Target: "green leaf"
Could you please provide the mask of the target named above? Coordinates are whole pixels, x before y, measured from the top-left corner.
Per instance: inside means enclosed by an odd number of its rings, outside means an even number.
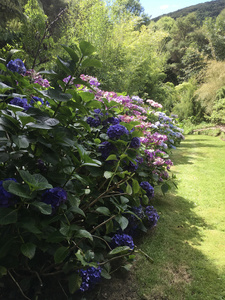
[[[104,268],[101,272],[101,276],[106,279],[111,279],[111,276]]]
[[[113,160],[117,160],[117,156],[114,154],[112,154],[108,156],[106,160],[106,161]]]
[[[67,52],[70,56],[72,60],[76,63],[79,61],[79,58],[76,52],[71,48],[65,45],[62,45],[62,46]]]
[[[134,194],[138,193],[140,189],[140,186],[138,181],[132,178],[132,186]]]
[[[94,94],[93,94],[89,92],[80,92],[79,94],[84,102],[88,102],[94,99]]]
[[[46,120],[45,123],[46,124],[52,127],[57,125],[58,123],[59,125],[59,120],[58,120],[54,118],[50,118]]]
[[[60,233],[61,232],[56,231],[50,234],[49,235],[46,240],[47,242],[52,243],[59,243],[64,241],[65,240],[65,236]]]
[[[34,243],[29,242],[28,243],[22,244],[20,249],[21,249],[22,254],[30,259],[32,259],[34,257],[36,249],[36,245],[32,244]]]
[[[106,207],[98,207],[96,210],[97,212],[102,214],[108,216],[111,214],[109,209]]]
[[[13,89],[13,88],[1,82],[0,83],[0,89],[2,93],[3,93],[8,90]]]
[[[13,141],[19,149],[25,149],[29,147],[29,141],[25,135],[21,135],[23,136],[12,136],[12,139]]]
[[[102,67],[102,63],[98,60],[93,58],[88,58],[84,60],[81,65],[83,67],[93,67],[100,68]]]
[[[97,100],[92,100],[94,101],[89,101],[86,106],[86,107],[91,108],[102,108],[102,106],[101,102]]]
[[[92,242],[93,238],[92,236],[87,230],[81,229],[77,231],[75,235],[75,237],[82,238],[87,238],[91,240]]]
[[[64,261],[64,260],[68,255],[70,253],[68,248],[63,246],[59,248],[58,248],[55,253],[54,256],[54,260],[56,264],[58,264]]]
[[[34,122],[35,119],[31,116],[21,111],[17,111],[16,114],[24,127],[27,123]]]
[[[127,183],[126,190],[126,192],[128,195],[132,195],[133,191],[131,186],[129,186],[131,185]]]
[[[121,246],[119,247],[118,247],[114,249],[108,253],[110,256],[116,255],[120,254],[118,255],[122,255],[130,252],[131,250],[131,248],[127,246]]]
[[[70,64],[62,59],[58,56],[56,62],[60,69],[62,70],[67,74],[71,75],[71,71],[69,67],[70,65]]]
[[[7,270],[4,266],[0,266],[0,278],[6,275],[7,275]]]
[[[73,212],[77,214],[79,214],[85,217],[85,215],[84,211],[79,208],[80,207],[73,206],[69,209],[72,213]]]
[[[57,100],[55,101],[65,102],[69,101],[72,97],[71,95],[67,93],[63,93],[61,89],[60,88],[57,88],[53,89],[48,89],[46,92],[46,96],[47,96],[52,99]]]
[[[82,277],[76,272],[69,276],[68,283],[70,293],[73,294],[78,290],[79,290],[80,287],[82,282]]]
[[[83,56],[87,56],[90,55],[96,51],[95,47],[88,42],[86,41],[81,41],[79,44],[80,49],[83,55]]]
[[[109,171],[105,171],[104,173],[104,177],[107,179],[111,178],[112,177],[114,173]]]
[[[17,211],[9,208],[0,208],[0,225],[4,225],[13,224],[17,222]]]
[[[50,215],[52,213],[52,209],[51,205],[47,204],[43,202],[42,202],[34,201],[36,202],[31,202],[33,203],[29,204],[37,208],[42,214],[46,215]]]
[[[164,183],[161,187],[161,189],[163,193],[163,194],[167,193],[170,188],[170,186],[166,183]]]
[[[50,185],[45,177],[40,174],[35,174],[33,175],[28,172],[29,171],[22,170],[18,170],[19,173],[23,180],[29,185],[31,189],[36,190],[42,190],[50,188],[52,188],[52,185]]]
[[[9,184],[8,189],[8,191],[11,193],[23,198],[30,199],[32,198],[30,192],[27,187],[19,183],[13,181]]]
[[[26,124],[28,126],[26,127],[37,129],[39,129],[48,130],[53,128],[42,123],[36,123],[30,122]]]
[[[123,230],[127,227],[129,222],[127,218],[121,215],[117,215],[115,218],[115,219],[119,224],[122,230]]]
[[[111,219],[110,221],[106,223],[106,234],[108,234],[112,232],[113,232],[114,226],[113,222]]]

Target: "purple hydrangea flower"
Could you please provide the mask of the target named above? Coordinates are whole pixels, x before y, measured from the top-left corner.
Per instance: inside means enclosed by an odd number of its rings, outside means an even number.
[[[35,102],[41,102],[42,106],[44,103],[43,99],[39,98],[40,97],[33,96],[30,102],[30,104],[33,104]]]
[[[20,99],[22,98],[15,97],[17,98],[13,98],[12,101],[11,99],[9,103],[13,105],[19,106],[23,108],[25,109],[23,110],[27,110],[31,107],[30,103],[29,105],[26,98]]]
[[[101,125],[101,121],[99,117],[94,118],[90,117],[87,118],[87,123],[92,127],[99,127],[97,126]]]
[[[128,219],[129,222],[127,227],[124,232],[129,235],[134,236],[135,236],[139,225],[143,219],[144,219],[145,215],[142,205],[138,206],[140,207],[132,207],[131,211],[135,214],[129,214]]]
[[[112,143],[111,143],[107,141],[106,141],[102,143],[101,143],[99,147],[99,151],[101,152],[103,159],[107,159],[107,158],[111,153],[114,149],[115,152],[116,148]]]
[[[156,226],[157,222],[158,222],[159,216],[156,210],[153,206],[147,206],[145,209],[145,214],[147,218],[147,224],[145,224],[149,227],[153,227]]]
[[[154,197],[154,189],[149,183],[149,182],[144,181],[140,183],[141,188],[145,190],[146,192],[147,197],[150,199]]]
[[[49,189],[45,191],[42,195],[42,201],[47,204],[50,204],[52,207],[52,211],[55,212],[55,211],[61,204],[66,202],[67,198],[67,192],[63,189],[59,187],[54,187],[56,188]]]
[[[112,125],[108,128],[107,133],[108,137],[111,139],[119,139],[122,135],[126,134],[127,136],[129,133],[129,132],[123,125],[117,124],[116,125]]]
[[[112,237],[111,242],[111,247],[114,248],[121,246],[127,246],[131,248],[133,250],[135,246],[133,240],[133,239],[130,235],[126,234],[116,234]]]
[[[7,67],[10,71],[19,73],[20,74],[24,74],[26,73],[26,69],[24,64],[22,60],[20,59],[16,59],[14,60],[10,60],[8,64],[7,63]]]
[[[130,146],[131,148],[135,148],[136,149],[140,147],[141,143],[140,138],[138,137],[133,137],[131,141]]]
[[[9,207],[13,205],[17,202],[18,197],[17,197],[13,194],[5,190],[3,186],[3,181],[7,181],[8,180],[12,181],[17,182],[16,179],[12,178],[6,178],[8,179],[1,180],[0,183],[0,207]]]
[[[90,267],[84,270],[85,269],[82,269],[80,270],[79,273],[82,278],[82,282],[79,290],[83,292],[87,291],[88,290],[93,288],[96,284],[100,282],[101,278],[101,273],[102,269],[100,267],[96,268],[92,267]]]
[[[136,164],[130,161],[129,160],[129,164],[126,169],[130,172],[135,172],[138,168],[138,163],[136,159]]]

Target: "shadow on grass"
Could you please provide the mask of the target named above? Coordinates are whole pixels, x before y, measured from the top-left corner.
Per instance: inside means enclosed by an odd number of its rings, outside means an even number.
[[[139,258],[137,269],[137,276],[140,288],[140,299],[153,300],[153,299],[164,300],[203,300],[225,299],[225,272],[222,274],[218,271],[214,263],[196,247],[200,246],[204,241],[204,233],[201,229],[208,230],[214,230],[214,226],[207,224],[204,219],[199,216],[193,211],[194,205],[191,201],[175,194],[171,194],[164,197],[158,195],[155,206],[160,214],[160,217],[157,228],[142,239],[140,247],[150,256],[154,259],[154,263],[150,264],[145,258]]]
[[[218,148],[222,148],[225,146],[223,145],[216,145],[211,142],[207,139],[203,137],[195,138],[191,138],[187,137],[189,138],[183,141],[182,142],[181,147],[188,148],[196,148],[209,147]]]

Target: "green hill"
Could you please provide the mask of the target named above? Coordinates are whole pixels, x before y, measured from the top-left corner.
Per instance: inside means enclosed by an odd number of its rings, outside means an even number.
[[[220,13],[225,7],[225,0],[216,0],[208,2],[190,6],[176,11],[171,13],[165,14],[151,20],[155,21],[159,20],[161,17],[168,16],[173,18],[176,19],[180,17],[183,17],[193,12],[196,12],[200,20],[203,20],[208,17],[217,17]]]

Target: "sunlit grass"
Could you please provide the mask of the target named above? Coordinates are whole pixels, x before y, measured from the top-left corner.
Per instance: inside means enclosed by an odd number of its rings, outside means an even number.
[[[187,136],[180,148],[174,153],[173,161],[176,163],[172,170],[177,174],[180,189],[171,191],[166,197],[159,195],[153,204],[161,215],[157,228],[144,239],[140,247],[155,260],[152,265],[140,256],[137,262],[137,279],[139,283],[139,294],[141,299],[190,300],[221,300],[225,299],[225,173],[225,142],[217,138],[206,136],[193,136]]]

